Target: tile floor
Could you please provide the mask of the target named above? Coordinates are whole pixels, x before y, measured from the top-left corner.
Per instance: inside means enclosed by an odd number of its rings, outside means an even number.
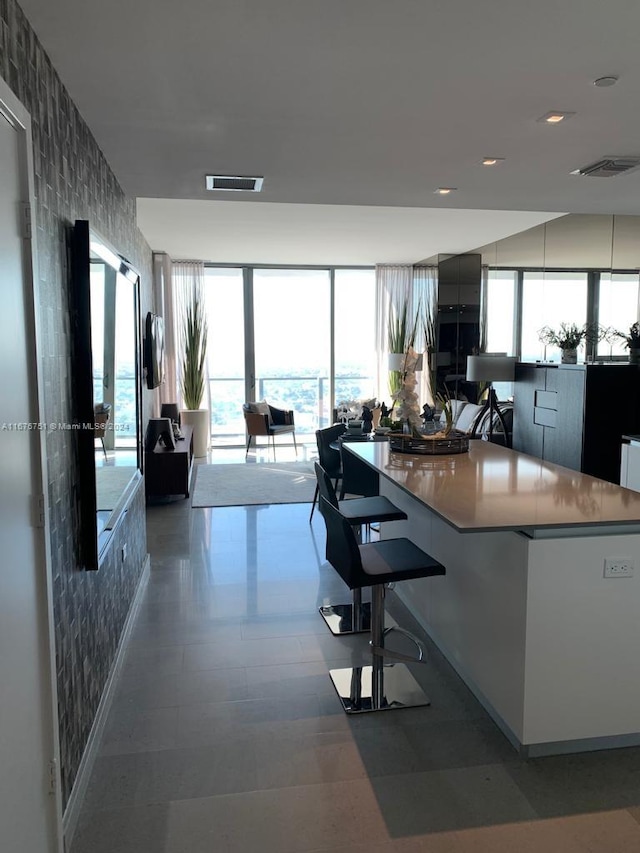
[[[134,629],[71,853],[465,853],[489,851],[493,853],[636,853],[640,848],[640,748],[522,761],[445,662],[431,649],[427,665],[413,668],[432,698],[432,707],[351,717],[342,713],[327,674],[328,667],[362,661],[368,652],[364,637],[333,638],[315,610],[326,598],[346,598],[341,582],[323,560],[324,536],[321,516],[308,525],[309,505],[190,510],[187,500],[149,507],[147,530],[152,572]]]

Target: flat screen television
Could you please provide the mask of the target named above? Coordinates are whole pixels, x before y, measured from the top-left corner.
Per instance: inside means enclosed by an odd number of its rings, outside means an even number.
[[[151,312],[147,313],[145,328],[144,365],[146,369],[146,381],[148,389],[153,389],[161,385],[164,380],[164,323],[163,318]]]

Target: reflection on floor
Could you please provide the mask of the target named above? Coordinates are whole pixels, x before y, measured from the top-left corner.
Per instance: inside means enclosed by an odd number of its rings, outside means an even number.
[[[438,653],[431,651],[426,665],[412,668],[431,696],[431,707],[351,717],[344,716],[327,674],[328,667],[362,661],[368,656],[366,637],[332,637],[316,610],[320,602],[345,598],[345,589],[323,559],[324,541],[321,517],[308,524],[309,505],[191,510],[186,500],[149,508],[148,539],[152,560],[151,577],[138,617],[71,853],[405,853],[513,853],[620,853],[640,850],[640,750],[634,749],[522,761]]]

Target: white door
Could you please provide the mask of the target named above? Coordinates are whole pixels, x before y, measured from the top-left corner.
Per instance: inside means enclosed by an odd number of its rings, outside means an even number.
[[[28,260],[20,225],[20,202],[25,200],[24,161],[25,129],[11,124],[0,112],[0,830],[2,850],[30,853],[50,853],[57,850],[59,828],[57,795],[50,790],[50,763],[56,754],[51,669],[49,603],[44,530],[33,526],[31,496],[43,490],[39,434],[14,426],[38,422],[37,388],[31,285]]]

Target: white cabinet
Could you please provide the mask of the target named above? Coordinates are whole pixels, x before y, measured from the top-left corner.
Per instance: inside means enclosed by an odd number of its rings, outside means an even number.
[[[621,460],[620,485],[633,490],[640,491],[640,436],[636,437],[623,437],[623,441],[621,451]]]

